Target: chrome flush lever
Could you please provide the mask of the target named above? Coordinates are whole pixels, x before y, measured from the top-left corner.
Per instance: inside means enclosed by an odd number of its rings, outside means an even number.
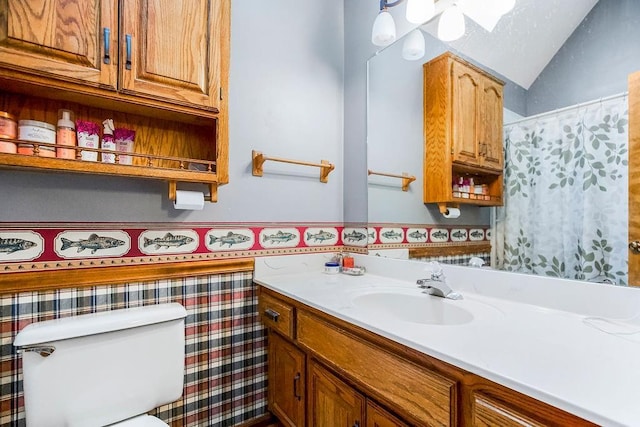
[[[39,354],[39,355],[43,357],[47,357],[51,355],[55,350],[55,346],[27,346],[29,347],[24,347],[20,349],[20,351],[27,352],[35,352]]]

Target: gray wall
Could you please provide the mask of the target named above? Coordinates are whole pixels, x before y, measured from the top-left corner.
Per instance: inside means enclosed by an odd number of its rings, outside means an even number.
[[[232,3],[230,101],[230,183],[219,190],[219,203],[207,205],[203,211],[175,211],[168,203],[165,183],[133,179],[0,170],[0,222],[27,221],[138,222],[189,221],[226,222],[243,221],[343,221],[343,131],[344,31],[343,2],[339,0],[316,2],[267,2],[260,0],[241,0]],[[261,150],[264,154],[318,162],[325,158],[337,165],[326,184],[319,183],[319,169],[266,162],[264,178],[251,176],[251,149]],[[183,186],[189,190],[202,187]]]
[[[627,77],[630,73],[640,70],[640,0],[600,0],[554,57],[529,89],[527,96],[527,115],[532,115],[624,92],[627,88]]]

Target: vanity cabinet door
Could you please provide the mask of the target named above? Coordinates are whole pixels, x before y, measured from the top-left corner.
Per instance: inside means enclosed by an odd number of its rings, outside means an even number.
[[[363,427],[365,418],[365,398],[359,393],[314,361],[310,362],[309,377],[309,417],[310,425],[314,427]]]
[[[49,77],[70,82],[79,82],[93,86],[115,90],[117,81],[117,58],[118,0],[29,1],[21,0],[0,0],[0,67],[36,76]]]
[[[270,332],[269,337],[268,370],[269,377],[268,400],[270,409],[279,419],[284,424],[292,427],[305,425],[305,354],[276,333]]]
[[[367,419],[366,426],[369,427],[408,427],[408,425],[398,419],[394,416],[389,413],[372,402],[368,400],[367,402],[366,415]]]

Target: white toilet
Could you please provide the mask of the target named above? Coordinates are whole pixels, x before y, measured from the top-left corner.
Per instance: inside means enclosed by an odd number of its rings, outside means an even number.
[[[85,426],[152,427],[168,426],[159,419],[145,414],[149,410],[177,400],[183,392],[185,346],[184,325],[186,310],[180,304],[172,303],[84,315],[30,324],[17,334],[14,344],[22,352],[25,408],[27,427]]]

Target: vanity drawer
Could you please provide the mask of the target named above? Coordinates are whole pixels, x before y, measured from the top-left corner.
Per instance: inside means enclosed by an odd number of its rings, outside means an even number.
[[[283,335],[292,339],[295,339],[294,326],[294,309],[291,305],[272,297],[269,295],[262,293],[259,298],[259,311],[263,324],[269,328],[278,331]]]
[[[481,393],[474,393],[473,421],[473,425],[477,427],[489,427],[493,426],[516,427],[526,426],[529,427],[543,427],[544,424],[537,422],[528,416],[486,396]]]
[[[385,401],[403,417],[418,425],[441,426],[456,425],[456,382],[412,363],[346,332],[305,311],[299,311],[297,315],[297,342],[324,359],[340,372],[362,387],[366,393],[378,400]]]

